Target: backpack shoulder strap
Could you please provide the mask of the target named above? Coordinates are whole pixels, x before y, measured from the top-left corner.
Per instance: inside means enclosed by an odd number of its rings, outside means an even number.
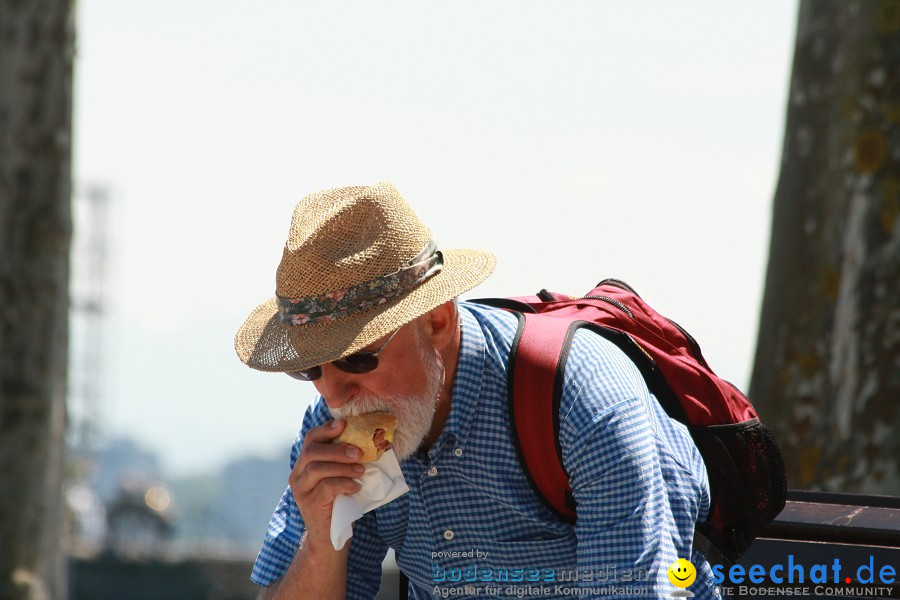
[[[514,312],[519,321],[517,333],[512,345],[509,361],[508,388],[509,409],[513,439],[526,474],[541,499],[562,521],[575,522],[575,504],[567,474],[563,466],[561,447],[559,441],[559,410],[562,391],[562,374],[571,339],[579,323],[567,319],[528,313]],[[554,454],[548,451],[554,447]]]

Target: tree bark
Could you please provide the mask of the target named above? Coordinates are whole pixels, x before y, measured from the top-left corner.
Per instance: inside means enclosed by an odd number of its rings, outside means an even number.
[[[770,253],[750,396],[783,447],[790,488],[900,495],[900,409],[900,115],[900,3],[896,0],[801,0],[780,177],[775,195]]]
[[[71,233],[70,199],[71,185],[71,124],[74,6],[67,0],[0,0],[0,599],[35,599],[66,598],[64,557],[60,545],[62,518],[61,478],[64,440],[67,360],[69,252]]]

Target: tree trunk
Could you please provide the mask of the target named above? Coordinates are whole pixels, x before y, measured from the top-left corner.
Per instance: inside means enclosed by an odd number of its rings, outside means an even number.
[[[0,599],[65,598],[65,561],[60,545],[62,517],[61,479],[65,421],[68,309],[69,250],[71,234],[70,200],[71,180],[70,153],[74,9],[68,0],[0,0]]]
[[[780,178],[775,195],[771,244],[755,364],[749,394],[780,442],[787,463],[789,488],[900,495],[900,408],[900,134],[900,3],[896,0],[801,0]]]

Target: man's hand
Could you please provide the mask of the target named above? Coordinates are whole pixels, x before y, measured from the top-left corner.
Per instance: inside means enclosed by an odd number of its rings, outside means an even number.
[[[326,548],[331,549],[330,526],[333,502],[339,494],[356,494],[362,487],[353,479],[361,476],[366,469],[359,462],[360,450],[352,445],[330,443],[343,432],[346,423],[342,420],[334,420],[307,432],[300,455],[289,477],[289,484],[306,528],[305,543],[310,545],[308,549],[317,552]]]
[[[300,599],[324,600],[345,598],[349,544],[339,551],[334,551],[330,538],[330,525],[333,501],[339,494],[357,494],[361,486],[352,479],[363,475],[365,468],[359,463],[360,451],[354,446],[330,443],[344,430],[345,423],[339,419],[310,430],[306,433],[302,449],[289,477],[289,485],[302,517],[306,531],[299,548],[285,576],[260,592],[258,598],[263,600]]]

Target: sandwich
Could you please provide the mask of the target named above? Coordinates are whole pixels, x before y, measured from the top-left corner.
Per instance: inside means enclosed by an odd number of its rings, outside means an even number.
[[[392,446],[397,420],[393,414],[382,412],[375,412],[360,415],[350,416],[345,419],[346,425],[344,431],[331,443],[345,443],[358,447],[361,452],[360,462],[375,462]]]

